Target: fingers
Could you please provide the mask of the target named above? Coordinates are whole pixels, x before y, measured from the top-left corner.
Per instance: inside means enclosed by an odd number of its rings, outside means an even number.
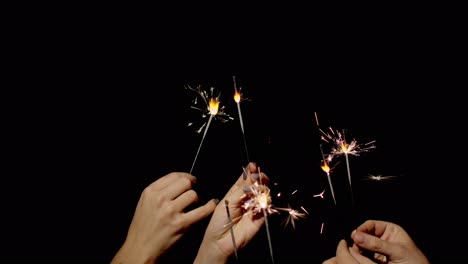
[[[179,179],[184,178],[188,179],[192,184],[196,184],[196,177],[193,176],[187,173],[181,172],[172,172],[160,178],[149,185],[150,188],[156,191],[160,191],[168,186],[174,185],[173,183]]]
[[[349,250],[350,253],[353,257],[355,259],[361,264],[374,264],[375,262],[363,255],[361,253],[357,247],[350,247]]]
[[[354,258],[349,251],[346,241],[343,238],[339,243],[337,247],[336,254],[336,259],[337,263],[345,263],[354,264],[354,263],[358,264],[358,263]]]
[[[351,235],[354,242],[358,247],[374,252],[389,256],[397,256],[401,255],[401,249],[399,245],[395,245],[387,241],[381,239],[372,235],[370,235],[360,231],[354,231]]]
[[[197,203],[199,200],[198,194],[193,190],[192,191],[191,189],[186,191],[181,194],[177,198],[173,200],[174,204],[174,208],[175,208],[177,212],[181,212],[192,203]]]
[[[380,237],[382,236],[389,225],[389,223],[384,221],[374,220],[367,220],[357,228],[356,229],[356,230],[373,235]]]
[[[270,180],[268,176],[262,172],[261,171],[259,166],[254,162],[249,162],[249,163],[246,167],[242,167],[242,173],[238,180],[236,184],[245,186],[253,184],[256,182],[260,183],[258,184],[263,184],[268,185]]]
[[[205,218],[211,214],[215,209],[220,200],[217,199],[213,199],[209,201],[204,205],[190,211],[185,214],[186,220],[189,224],[192,224],[197,222]]]
[[[166,186],[158,191],[162,192],[160,193],[169,199],[174,199],[185,192],[192,189],[192,185],[196,182],[196,178],[189,174],[185,173],[170,173],[169,175],[168,173],[168,178],[171,182]]]

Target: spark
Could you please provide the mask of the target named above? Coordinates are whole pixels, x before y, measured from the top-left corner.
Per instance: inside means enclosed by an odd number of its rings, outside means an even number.
[[[323,195],[325,191],[325,188],[321,193],[313,195],[313,197],[319,197],[323,199],[324,199],[324,196]]]
[[[283,210],[288,212],[288,215],[285,221],[283,222],[286,227],[290,222],[294,230],[295,228],[295,221],[302,218],[305,218],[308,213],[303,209],[305,208],[301,207],[306,213],[302,213],[297,210],[293,209],[288,205],[288,208],[281,208],[278,210]]]
[[[322,221],[321,229],[320,230],[320,234],[323,234],[324,223]]]
[[[251,210],[255,214],[262,213],[262,210],[266,210],[267,214],[279,213],[272,205],[272,201],[270,193],[270,189],[266,185],[255,183],[249,186],[247,191],[243,194],[249,198],[244,202],[243,206],[242,206],[244,210]]]
[[[235,76],[233,76],[234,90],[234,102],[235,100],[237,106],[240,124],[241,130],[242,133],[244,146],[247,159],[247,162],[250,162],[248,148],[247,150],[247,145],[246,140],[244,126],[240,104],[241,100],[244,100],[243,95],[241,92],[241,88],[238,89],[236,83]]]
[[[192,173],[194,167],[200,151],[203,142],[206,136],[209,127],[213,119],[220,119],[223,123],[233,119],[224,112],[224,106],[220,106],[220,93],[215,95],[214,87],[211,87],[209,95],[207,91],[201,89],[201,86],[199,86],[195,89],[187,85],[186,88],[197,93],[197,97],[194,99],[192,108],[197,110],[202,111],[202,118],[206,120],[206,116],[209,116],[208,121],[201,126],[197,131],[197,133],[200,133],[204,127],[204,132],[191,168],[189,173]],[[200,97],[203,103],[204,103],[204,107],[202,108],[198,106],[199,102]],[[193,123],[189,123],[190,127]]]
[[[380,181],[389,181],[397,177],[398,176],[390,176],[374,175],[370,175],[364,179],[367,179],[365,180]]]

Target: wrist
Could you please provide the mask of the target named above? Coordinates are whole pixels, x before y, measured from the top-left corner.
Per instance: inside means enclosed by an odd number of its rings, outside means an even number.
[[[210,264],[223,263],[221,264],[227,263],[229,256],[223,253],[218,246],[213,243],[210,244],[202,242],[195,259],[193,263],[196,264],[201,264],[210,263]]]
[[[151,256],[153,255],[147,253],[143,248],[143,247],[132,246],[127,244],[128,243],[124,243],[124,244],[119,250],[112,260],[110,264],[125,264],[129,263],[140,264],[152,264],[157,263],[157,256]]]

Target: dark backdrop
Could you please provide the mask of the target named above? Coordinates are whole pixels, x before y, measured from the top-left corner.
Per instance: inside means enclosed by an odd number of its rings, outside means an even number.
[[[273,203],[279,206],[289,204],[306,208],[310,215],[296,223],[296,229],[282,226],[285,214],[268,217],[276,263],[296,262],[319,263],[333,255],[339,238],[348,238],[352,229],[367,219],[381,219],[401,224],[431,259],[445,263],[465,258],[459,240],[464,238],[463,161],[455,161],[463,150],[463,130],[457,129],[462,106],[451,103],[460,97],[452,91],[445,64],[440,64],[440,56],[409,32],[391,38],[384,34],[363,46],[351,41],[322,41],[320,46],[309,46],[292,35],[284,45],[264,45],[249,38],[234,49],[223,50],[215,45],[200,48],[192,35],[175,44],[130,30],[131,34],[94,30],[95,35],[84,38],[71,38],[61,44],[23,51],[28,55],[27,74],[23,74],[6,99],[13,104],[6,111],[9,149],[5,161],[9,168],[4,189],[3,239],[5,243],[0,257],[5,260],[109,263],[123,242],[139,197],[144,188],[160,177],[172,171],[189,171],[202,137],[186,124],[200,117],[189,108],[194,95],[184,89],[185,85],[213,87],[222,92],[221,103],[234,119],[226,124],[213,120],[192,173],[199,179],[196,188],[202,204],[215,196],[220,199],[241,173],[241,167],[247,165],[233,92],[232,75],[248,99],[241,103],[249,156],[272,179]],[[350,158],[350,164],[355,204],[351,204],[344,159],[340,159],[332,174],[338,206],[333,205],[325,175],[320,169],[319,135],[315,122],[315,111],[323,128],[347,129],[349,136],[362,143],[375,140],[376,149]],[[167,260],[191,262],[196,253],[208,219],[194,225],[166,256]],[[240,262],[270,263],[266,231],[262,229],[252,242],[240,252]],[[396,176],[389,182],[364,180],[371,175]],[[312,197],[325,189],[325,199]],[[451,147],[459,144],[462,150],[453,151]]]

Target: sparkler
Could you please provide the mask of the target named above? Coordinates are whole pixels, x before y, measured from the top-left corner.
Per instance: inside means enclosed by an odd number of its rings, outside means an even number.
[[[230,230],[233,246],[236,259],[238,259],[237,247],[236,244],[233,230],[232,225],[232,220],[230,215],[229,206],[228,208],[229,203],[228,200],[225,200],[225,204],[228,218],[229,222]]]
[[[354,204],[354,197],[352,189],[351,176],[349,161],[349,155],[359,156],[360,153],[369,151],[376,147],[372,144],[376,142],[375,140],[362,145],[357,143],[358,142],[354,139],[348,144],[345,137],[345,131],[339,132],[340,131],[335,131],[330,127],[330,133],[326,133],[321,130],[323,135],[322,139],[327,142],[331,141],[334,145],[332,148],[331,155],[336,156],[344,155],[346,160],[347,171],[349,184],[350,186],[352,203]]]
[[[220,108],[220,92],[215,97],[214,92],[214,87],[211,87],[209,94],[199,86],[195,89],[187,85],[186,88],[193,91],[197,93],[197,97],[194,99],[192,108],[198,110],[202,112],[202,118],[205,119],[207,115],[209,116],[208,121],[201,126],[197,131],[199,134],[204,127],[204,132],[193,162],[190,171],[190,175],[192,172],[194,167],[200,151],[202,145],[206,136],[209,127],[213,119],[217,117],[223,122],[227,122],[228,120],[232,120],[232,118],[224,112],[224,106]],[[198,106],[199,102],[199,97],[202,99],[203,107]],[[194,123],[190,123],[188,125],[190,126]]]
[[[241,130],[242,133],[244,146],[247,160],[247,162],[250,162],[245,135],[243,120],[240,105],[241,100],[243,100],[242,95],[241,91],[240,93],[240,87],[238,90],[237,87],[235,77],[236,76],[233,76],[234,90],[235,90],[234,95],[234,99],[237,105],[238,112]]]
[[[328,180],[329,185],[333,199],[335,206],[336,204],[336,200],[333,187],[331,180],[330,173],[331,170],[325,159],[323,161],[323,165],[321,165],[322,170],[325,172]]]
[[[248,191],[243,194],[250,198],[242,205],[245,210],[252,210],[253,214],[263,213],[267,235],[268,242],[272,264],[274,262],[273,250],[269,228],[268,217],[269,214],[278,213],[278,211],[272,205],[272,201],[270,193],[270,189],[264,184],[258,184],[258,182],[253,183],[255,184],[249,186]],[[260,175],[260,167],[259,170]]]
[[[320,129],[317,114],[315,111],[315,117],[317,126],[322,135],[321,138],[325,142],[334,144],[331,153],[328,158],[331,160],[334,156],[344,155],[345,157],[349,184],[350,186],[352,203],[354,204],[354,197],[352,189],[351,176],[349,161],[349,155],[359,156],[360,153],[369,151],[376,147],[372,144],[376,141],[372,141],[362,145],[357,143],[358,142],[354,139],[348,144],[346,140],[344,130],[341,134],[339,131],[335,131],[329,126],[330,133],[327,133]],[[321,168],[328,174],[326,170],[327,165],[324,157],[324,166]],[[323,158],[323,152],[321,147],[322,155]]]
[[[321,165],[322,170],[326,173],[327,178],[335,206],[336,204],[336,200],[333,187],[331,180],[330,174],[331,170],[328,163],[332,160],[333,156],[329,155],[327,159],[326,159],[323,151],[322,144],[319,145],[323,163],[323,165]],[[318,113],[314,112],[317,126],[319,129],[319,131],[321,131],[318,120],[317,114]]]

